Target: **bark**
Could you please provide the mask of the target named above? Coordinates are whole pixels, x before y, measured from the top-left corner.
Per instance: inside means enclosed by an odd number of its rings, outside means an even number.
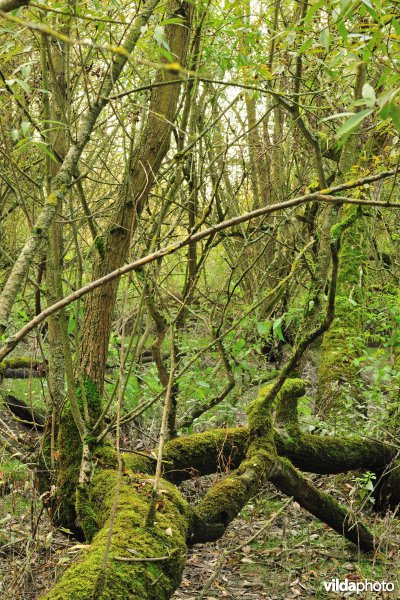
[[[119,54],[113,60],[111,67],[96,101],[92,104],[87,113],[78,132],[76,141],[71,146],[56,175],[52,181],[51,190],[32,230],[14,265],[0,296],[0,335],[4,334],[13,305],[17,295],[22,286],[34,258],[37,254],[52,222],[66,194],[83,151],[89,140],[96,122],[101,112],[108,102],[108,98],[129,57]],[[124,46],[128,53],[132,53],[141,34],[159,0],[149,0],[135,21],[126,38]]]
[[[137,225],[137,220],[146,204],[148,196],[170,144],[170,137],[180,91],[180,83],[153,88],[150,101],[147,119],[141,135],[132,153],[129,166],[125,174],[120,196],[112,220],[112,225],[104,237],[98,239],[98,251],[94,267],[94,280],[123,266],[128,257],[132,237]],[[82,329],[82,367],[84,374],[92,380],[102,390],[104,383],[104,372],[114,307],[119,279],[115,279],[89,296],[86,303]],[[185,19],[182,24],[168,26],[167,35],[170,51],[181,64],[185,63],[189,37],[189,6],[183,5],[175,9],[175,15]],[[176,75],[160,72],[155,82],[176,79]]]
[[[7,12],[9,12],[21,7],[25,6],[29,6],[30,0],[0,0],[0,11]]]

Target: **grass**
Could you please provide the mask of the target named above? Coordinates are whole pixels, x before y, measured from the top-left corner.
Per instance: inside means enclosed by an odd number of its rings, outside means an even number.
[[[2,395],[12,395],[32,406],[36,409],[41,410],[45,410],[45,398],[48,392],[47,383],[44,378],[33,378],[31,379],[4,379],[2,383]],[[0,396],[0,407],[2,403],[2,400]]]

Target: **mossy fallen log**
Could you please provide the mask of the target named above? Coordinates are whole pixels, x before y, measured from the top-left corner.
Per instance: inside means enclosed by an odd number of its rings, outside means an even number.
[[[326,493],[320,491],[297,470],[288,459],[283,459],[278,456],[272,424],[272,404],[269,400],[268,388],[264,388],[256,399],[248,406],[249,430],[249,438],[246,458],[235,472],[212,487],[196,507],[195,512],[199,522],[193,532],[192,542],[204,541],[204,533],[220,537],[227,526],[239,513],[245,504],[268,479],[280,490],[296,499],[300,505],[354,543],[363,551],[371,551],[374,547],[374,538],[367,528],[353,519],[352,514],[346,507],[342,506]],[[276,412],[285,428],[301,437],[297,416],[297,400],[304,392],[304,383],[300,380],[287,380],[278,395],[278,401],[282,403]]]
[[[94,536],[89,550],[70,567],[54,588],[42,596],[43,600],[150,600],[165,600],[169,598],[180,582],[185,561],[186,540],[190,519],[190,512],[187,504],[174,485],[162,480],[160,488],[160,498],[156,512],[156,518],[153,526],[146,528],[145,523],[152,497],[152,484],[150,476],[140,476],[124,475],[118,497],[118,504],[113,527],[108,557],[104,567],[104,559],[110,527],[110,520],[117,481],[117,473],[114,469],[97,472],[92,482],[88,501],[97,520],[99,531]]]
[[[213,430],[176,439],[167,443],[163,454],[164,476],[173,482],[162,481],[159,500],[153,526],[147,528],[146,521],[153,496],[154,457],[134,454],[123,455],[123,473],[108,558],[104,560],[107,546],[118,474],[115,449],[110,445],[104,444],[93,451],[94,476],[85,494],[78,490],[75,508],[81,528],[91,545],[87,553],[68,569],[58,584],[43,597],[47,600],[68,600],[92,598],[122,600],[133,598],[140,600],[169,598],[179,583],[183,567],[186,545],[218,539],[229,524],[266,481],[270,480],[278,489],[295,498],[304,508],[365,551],[374,549],[373,535],[363,524],[354,519],[350,511],[307,480],[294,465],[318,472],[345,472],[352,468],[384,469],[394,458],[393,448],[384,444],[359,438],[322,437],[302,434],[297,417],[297,402],[304,390],[304,383],[299,380],[286,380],[276,399],[271,399],[268,388],[263,388],[257,398],[248,406],[248,427]],[[218,470],[230,473],[213,486],[195,507],[188,507],[174,484],[197,474],[207,474]],[[397,494],[398,486],[398,473],[395,469],[392,482]]]
[[[289,496],[292,496],[302,507],[328,525],[339,534],[344,536],[359,547],[363,552],[368,552],[374,550],[374,539],[372,534],[367,527],[356,519],[352,512],[333,499],[332,496],[318,489],[311,481],[306,479],[297,469],[295,469],[288,459],[280,459],[276,465],[269,479],[277,488]]]
[[[9,409],[17,419],[20,424],[29,428],[33,428],[39,431],[43,431],[45,420],[44,416],[31,406],[29,406],[23,401],[12,395],[7,395],[5,398],[5,403]]]
[[[40,372],[40,374],[43,374],[46,366],[42,361],[36,360],[29,357],[14,357],[12,358],[7,358],[0,362],[0,375],[4,377],[4,372],[8,370],[21,369],[28,369],[33,371]]]

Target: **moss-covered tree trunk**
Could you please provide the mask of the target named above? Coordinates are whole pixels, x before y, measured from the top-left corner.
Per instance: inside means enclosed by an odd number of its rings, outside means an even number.
[[[124,455],[122,481],[119,488],[117,509],[110,539],[110,524],[117,483],[116,455],[112,446],[104,445],[94,451],[93,459],[96,466],[88,495],[78,508],[85,536],[90,545],[73,565],[69,567],[57,585],[43,597],[47,600],[82,600],[96,598],[115,600],[169,599],[179,584],[184,564],[187,545],[217,539],[265,481],[269,480],[280,490],[296,499],[300,505],[364,551],[372,551],[375,545],[373,534],[359,521],[355,521],[351,511],[317,488],[298,468],[321,473],[335,473],[358,469],[385,471],[397,454],[392,446],[354,436],[349,438],[322,437],[303,434],[298,421],[297,401],[305,391],[304,381],[286,380],[277,397],[271,396],[272,385],[263,389],[248,408],[249,424],[246,428],[222,429],[178,438],[167,443],[163,456],[165,471],[159,490],[154,521],[147,523],[153,496],[153,475],[156,463],[152,456]],[[221,458],[231,465],[232,472],[213,486],[196,506],[190,506],[183,499],[174,484],[195,475],[207,474],[217,471]],[[393,469],[391,482],[391,505],[400,500],[400,482],[397,469]]]
[[[82,433],[78,432],[76,415],[71,410],[71,404],[66,403],[61,420],[58,436],[57,488],[54,517],[58,523],[82,536],[82,525],[77,517],[75,504],[77,497],[76,492],[85,496],[90,492],[78,486],[79,475],[84,468],[90,478],[91,462],[90,454],[95,448],[97,431],[93,430],[102,412],[102,396],[109,340],[118,286],[118,279],[98,289],[87,297],[81,330],[81,344],[80,351],[81,363],[78,367],[80,377],[77,392],[77,401],[85,422],[86,436],[85,444],[82,444]],[[126,171],[110,227],[104,236],[97,238],[94,271],[95,279],[123,265],[129,256],[130,246],[137,219],[146,203],[151,188],[169,147],[171,133],[180,92],[180,83],[156,87],[152,91],[147,115],[142,133],[133,149]],[[184,65],[189,41],[190,5],[179,4],[172,0],[167,10],[173,13],[173,22],[165,28],[171,54]],[[156,81],[175,79],[176,75],[160,70]],[[83,448],[86,454],[82,458]]]

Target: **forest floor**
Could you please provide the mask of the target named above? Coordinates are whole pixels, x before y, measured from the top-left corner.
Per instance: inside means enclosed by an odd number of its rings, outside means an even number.
[[[334,476],[310,476],[316,485],[353,510],[374,532],[381,541],[380,549],[374,556],[360,554],[356,547],[306,512],[294,500],[285,506],[287,499],[268,484],[229,527],[225,536],[219,542],[196,546],[189,550],[187,562],[181,586],[174,595],[174,600],[213,600],[217,598],[252,600],[289,600],[297,598],[400,598],[400,520],[389,514],[376,516],[368,499],[368,480],[361,472]],[[54,583],[69,564],[85,551],[85,547],[51,526],[30,470],[15,458],[0,465],[0,600],[35,600]],[[392,582],[396,591],[390,593],[334,593],[325,591],[324,582],[328,583],[334,580],[356,582]],[[184,483],[181,490],[193,503],[218,476],[211,476]],[[17,427],[8,411],[0,406],[0,417],[6,425],[20,435],[31,437],[34,445],[36,435]],[[244,413],[236,406],[236,419],[244,423]],[[12,487],[3,484],[8,478],[7,471],[12,471]]]
[[[218,598],[256,600],[264,598],[268,600],[288,600],[298,598],[338,598],[356,597],[354,593],[333,593],[325,591],[323,583],[336,579],[357,582],[393,582],[395,591],[387,595],[368,593],[359,595],[358,598],[400,598],[400,557],[397,550],[393,552],[386,547],[389,543],[398,549],[400,540],[400,522],[392,516],[378,517],[367,510],[363,511],[362,519],[370,525],[382,541],[381,551],[375,556],[360,554],[354,546],[302,509],[296,502],[292,502],[265,528],[265,524],[277,513],[287,499],[275,490],[272,485],[268,485],[242,512],[239,518],[232,523],[224,537],[216,543],[195,547],[190,550],[182,583],[173,599],[192,600],[214,600]],[[337,498],[359,510],[355,493],[358,488],[355,473],[353,478],[341,476],[332,477],[312,476],[317,486],[334,493]],[[226,558],[221,566],[221,557],[225,551]],[[209,585],[216,573],[215,580]]]
[[[363,510],[362,519],[372,527],[382,541],[381,551],[374,556],[360,554],[355,547],[303,510],[293,500],[274,518],[288,500],[268,484],[231,525],[223,538],[215,543],[196,546],[189,550],[187,563],[181,585],[174,595],[174,600],[213,600],[219,598],[253,600],[287,600],[299,598],[400,598],[400,558],[398,552],[388,549],[388,544],[398,549],[400,544],[400,522],[392,516],[378,517],[367,509]],[[6,506],[4,499],[0,532],[3,538],[0,566],[0,599],[5,600],[34,600],[57,579],[67,566],[85,550],[85,545],[78,544],[50,526],[46,513],[42,511],[36,535],[32,538],[32,527],[39,514],[39,503],[33,506],[28,501],[31,491],[22,482],[11,492],[12,506]],[[352,478],[348,476],[313,476],[314,483],[325,490],[332,491],[337,498],[359,511],[359,501],[355,495],[358,488],[355,474]],[[323,583],[336,578],[356,582],[393,582],[396,591],[390,594],[326,593]],[[205,478],[185,484],[184,492],[192,498],[200,492]]]

